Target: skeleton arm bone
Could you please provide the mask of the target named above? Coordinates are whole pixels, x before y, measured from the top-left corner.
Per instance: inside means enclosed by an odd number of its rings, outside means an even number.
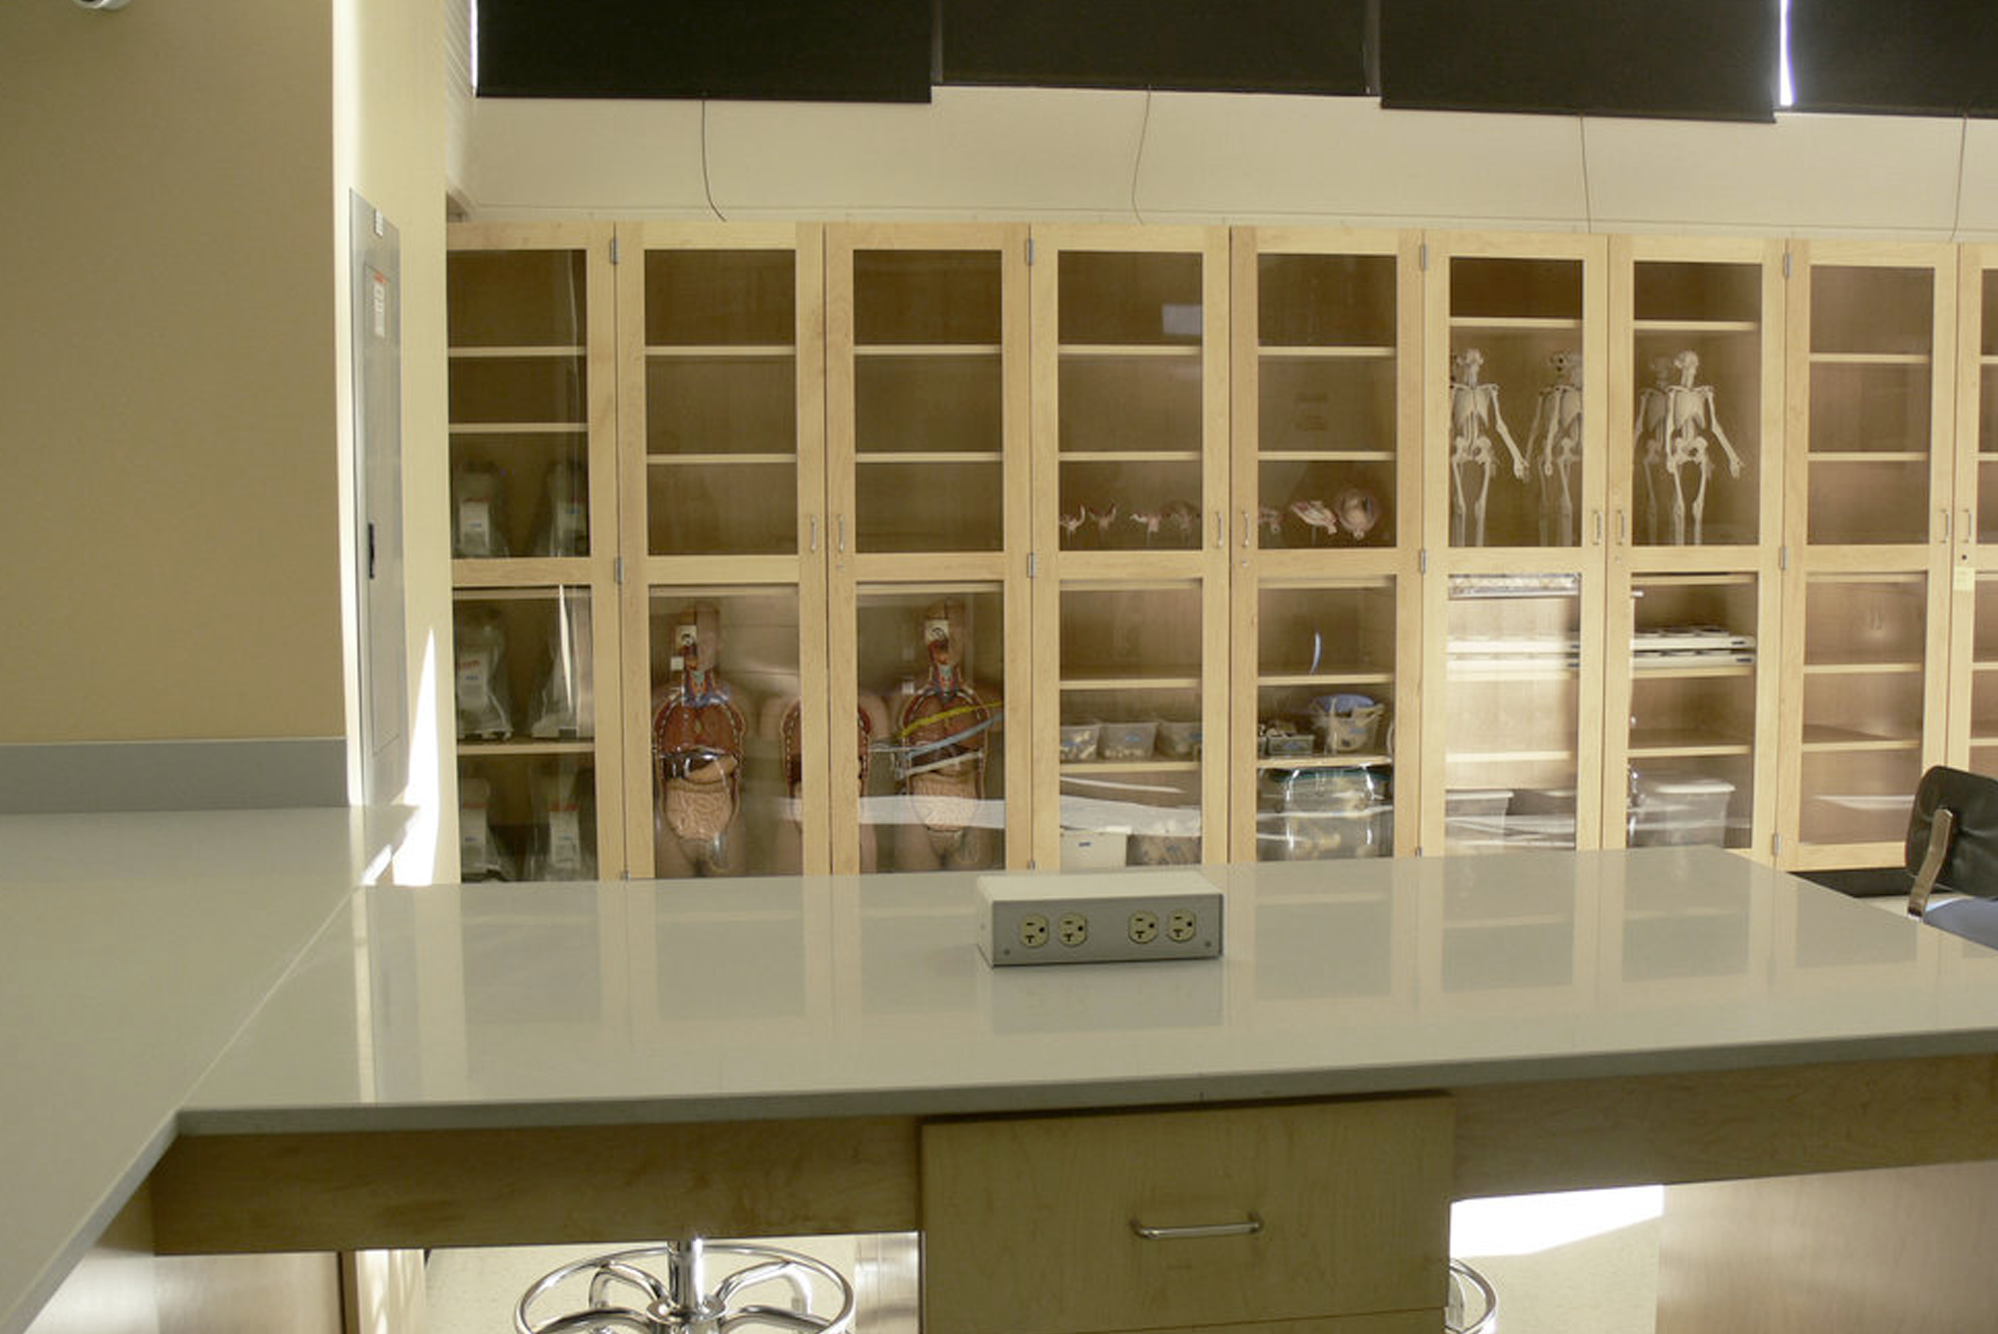
[[[1743,470],[1743,461],[1727,437],[1719,422],[1712,387],[1706,387],[1700,392],[1705,403],[1708,422],[1716,441],[1720,444],[1727,457],[1731,477],[1739,478]]]
[[[1479,386],[1479,406],[1489,403],[1491,411],[1491,422],[1498,435],[1506,446],[1513,460],[1515,476],[1520,480],[1525,480],[1528,475],[1527,461],[1504,422],[1498,399],[1498,386],[1493,384]]]

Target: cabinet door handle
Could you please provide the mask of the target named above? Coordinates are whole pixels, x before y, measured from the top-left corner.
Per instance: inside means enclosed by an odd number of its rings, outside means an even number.
[[[1617,542],[1618,546],[1627,545],[1627,512],[1619,507],[1616,512],[1617,522]]]
[[[1604,537],[1604,520],[1602,511],[1598,509],[1592,510],[1593,541],[1595,545],[1601,545]]]
[[[1960,532],[1961,540],[1969,544],[1974,544],[1977,540],[1977,531],[1972,519],[1972,512],[1968,507],[1962,510],[1962,524]]]
[[[1252,546],[1255,529],[1251,519],[1250,511],[1245,509],[1242,513],[1242,522],[1243,528],[1242,545],[1245,550]]]
[[[844,514],[836,515],[836,554],[843,554],[845,547],[845,521]]]
[[[1946,507],[1938,511],[1941,519],[1941,540],[1946,543],[1950,540],[1951,532],[1951,512]]]
[[[808,516],[808,552],[815,553],[818,548],[818,527],[816,515]]]
[[[1217,548],[1225,548],[1225,512],[1218,509],[1215,513],[1216,542]]]
[[[1196,1239],[1259,1234],[1264,1223],[1258,1214],[1250,1212],[1244,1221],[1170,1227],[1150,1227],[1133,1218],[1129,1225],[1136,1236],[1148,1240]]]

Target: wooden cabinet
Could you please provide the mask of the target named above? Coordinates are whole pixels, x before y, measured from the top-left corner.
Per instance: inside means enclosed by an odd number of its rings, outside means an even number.
[[[1447,853],[1502,851],[1515,846],[1596,847],[1601,814],[1604,552],[1608,316],[1607,243],[1600,236],[1485,238],[1438,234],[1427,241],[1424,405],[1425,661],[1421,847]]]
[[[619,874],[625,867],[618,773],[621,744],[616,598],[615,333],[608,225],[567,224],[535,227],[475,226],[454,228],[448,270],[450,536],[454,592],[453,647],[462,866],[465,878],[573,879]]]
[[[1445,1291],[1452,1170],[1452,1120],[1449,1100],[1438,1097],[1017,1119],[930,1122],[923,1127],[924,1328],[946,1334],[1081,1334],[1091,1331],[1219,1326],[1279,1330],[1373,1330],[1374,1324],[1319,1323],[1371,1315],[1398,1329],[1393,1316],[1421,1311],[1438,1328]]]
[[[1033,675],[1038,687],[1033,722],[1034,858],[1041,866],[1154,865],[1227,859],[1227,751],[1205,740],[1228,735],[1228,233],[1218,228],[1035,228],[1032,280]]]
[[[1233,238],[1232,462],[1230,516],[1232,688],[1227,752],[1231,860],[1300,860],[1413,853],[1418,832],[1414,818],[1397,820],[1397,775],[1411,775],[1399,790],[1412,792],[1420,747],[1418,566],[1421,532],[1419,240],[1414,234],[1242,228]]]
[[[1761,240],[1003,224],[644,224],[464,226],[452,231],[450,460],[468,874],[724,874],[1267,860],[1711,840],[1797,869],[1892,863],[1915,781],[1927,763],[1997,766],[1998,564],[1982,538],[1998,526],[1989,388],[1998,387],[1997,251],[1972,247]],[[729,742],[661,739],[662,709],[711,672],[731,702],[702,714]]]
[[[1925,766],[1945,758],[1954,456],[1956,250],[1945,245],[1794,244],[1788,296],[1788,487],[1783,544],[1788,556],[1783,599],[1785,674],[1779,745],[1794,762],[1785,770],[1779,821],[1782,864],[1802,867],[1898,864],[1914,788]]]
[[[1716,842],[1767,857],[1774,828],[1777,750],[1772,744],[1780,679],[1779,554],[1783,496],[1783,249],[1780,242],[1639,237],[1611,239],[1610,544],[1605,706],[1603,843],[1610,847],[1684,841]]]
[[[1027,229],[1023,226],[830,227],[827,238],[831,736],[833,867],[842,872],[1024,867],[1032,855],[1030,743],[1036,692],[1031,689],[1028,301]]]

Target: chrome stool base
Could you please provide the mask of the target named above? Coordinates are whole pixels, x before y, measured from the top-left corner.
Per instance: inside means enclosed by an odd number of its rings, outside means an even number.
[[[699,1238],[615,1252],[569,1263],[531,1284],[514,1308],[515,1334],[724,1334],[742,1327],[851,1334],[855,1307],[853,1286],[835,1269],[812,1257],[772,1247],[703,1243]],[[556,1288],[587,1275],[587,1309],[534,1317],[529,1309]],[[795,1300],[792,1307],[740,1300],[750,1289],[773,1283],[786,1284]],[[729,1273],[710,1291],[705,1280],[705,1259],[714,1254],[749,1260]],[[839,1308],[832,1316],[814,1313],[815,1287],[838,1297]]]

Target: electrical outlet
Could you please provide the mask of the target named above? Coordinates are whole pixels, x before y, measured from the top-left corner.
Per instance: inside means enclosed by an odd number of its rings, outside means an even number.
[[[980,876],[977,881],[981,902],[978,945],[992,965],[1161,960],[1218,957],[1223,949],[1224,899],[1219,888],[1197,872],[1132,870],[1119,872]]]

